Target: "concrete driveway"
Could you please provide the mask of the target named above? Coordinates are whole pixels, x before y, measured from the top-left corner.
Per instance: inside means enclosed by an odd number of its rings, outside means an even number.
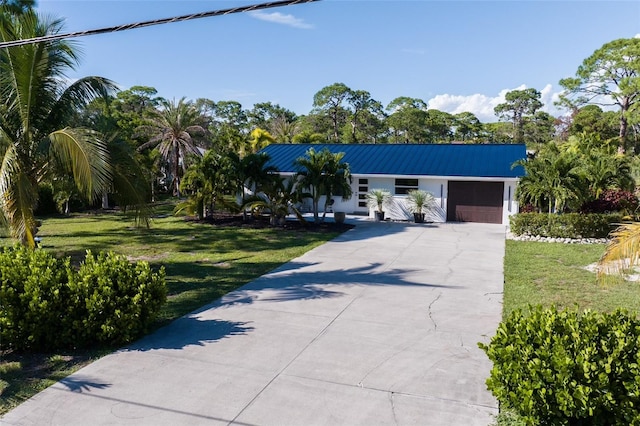
[[[504,226],[479,224],[448,224],[426,225],[360,222],[356,228],[206,307],[175,322],[131,346],[99,360],[44,391],[4,416],[0,423],[8,425],[93,425],[104,424],[151,425],[214,424],[258,425],[489,425],[498,405],[484,386],[491,364],[476,343],[489,341],[500,321],[503,282]]]

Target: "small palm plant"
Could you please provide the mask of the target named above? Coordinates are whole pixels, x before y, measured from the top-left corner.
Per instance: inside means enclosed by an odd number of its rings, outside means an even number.
[[[367,204],[369,208],[377,209],[376,212],[376,220],[384,220],[384,212],[383,208],[390,205],[393,199],[391,194],[388,190],[382,189],[371,189],[366,195]]]
[[[424,223],[424,218],[426,213],[431,211],[435,206],[435,198],[431,193],[421,190],[412,190],[407,193],[407,206],[414,215],[414,221],[417,223]]]

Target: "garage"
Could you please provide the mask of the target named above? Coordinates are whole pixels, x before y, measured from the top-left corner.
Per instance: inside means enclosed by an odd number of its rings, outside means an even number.
[[[504,182],[460,181],[449,181],[448,186],[447,215],[447,221],[466,222],[494,223],[501,224],[503,219],[503,204]]]

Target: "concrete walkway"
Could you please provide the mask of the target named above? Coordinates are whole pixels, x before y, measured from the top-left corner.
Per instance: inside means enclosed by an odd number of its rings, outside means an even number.
[[[489,425],[497,405],[484,384],[491,365],[476,343],[490,339],[500,319],[503,282],[504,226],[479,224],[449,224],[427,225],[367,222],[316,249],[127,348],[99,360],[44,391],[4,416],[0,421],[4,425],[181,425],[185,424],[294,425]]]

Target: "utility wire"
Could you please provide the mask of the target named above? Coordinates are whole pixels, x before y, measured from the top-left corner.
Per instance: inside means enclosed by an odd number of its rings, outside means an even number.
[[[0,42],[0,48],[4,48],[49,41],[86,36],[91,35],[116,32],[145,27],[162,24],[185,21],[195,19],[239,13],[298,4],[315,2],[321,0],[282,0],[239,7],[179,16],[135,23],[90,30],[61,34],[56,34],[32,38],[28,39]]]

